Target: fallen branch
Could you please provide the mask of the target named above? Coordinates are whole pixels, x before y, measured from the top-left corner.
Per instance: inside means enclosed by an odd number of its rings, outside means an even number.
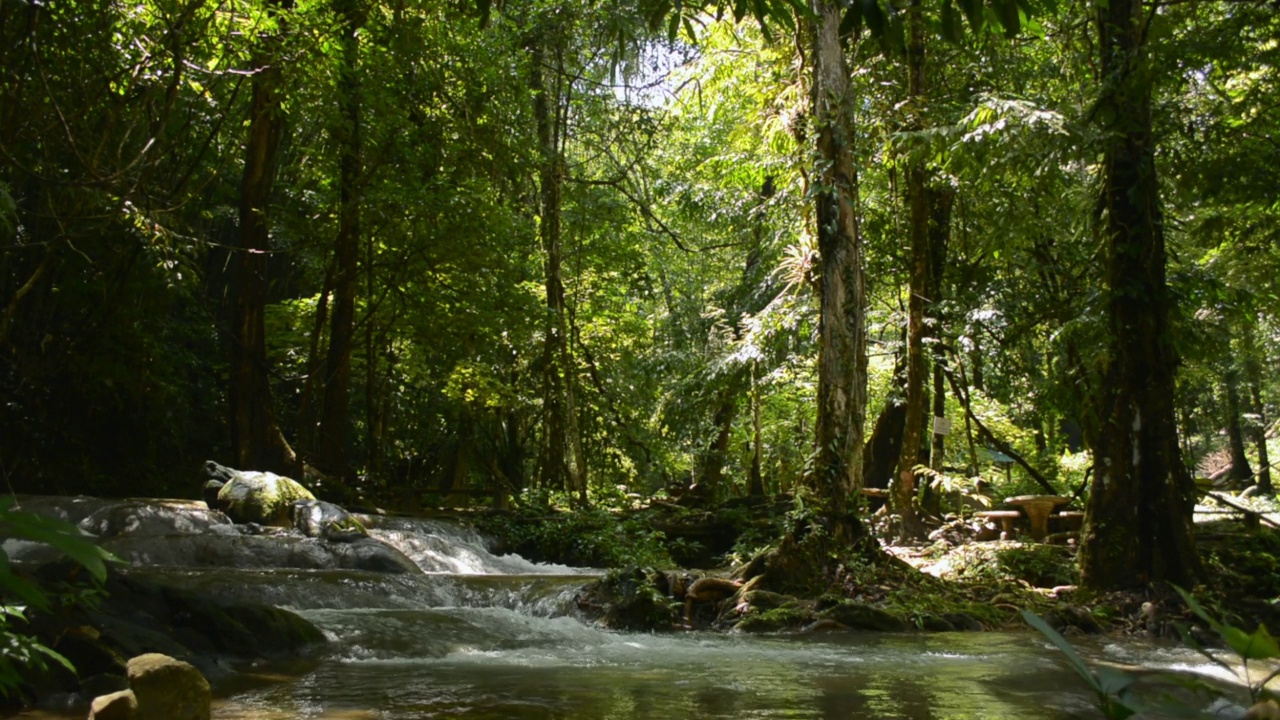
[[[1002,453],[1010,457],[1021,467],[1050,495],[1059,495],[1058,491],[1036,470],[1007,443],[995,436],[971,410],[969,394],[962,389],[950,369],[944,369],[944,373],[947,377],[968,418],[975,424],[981,434]]]

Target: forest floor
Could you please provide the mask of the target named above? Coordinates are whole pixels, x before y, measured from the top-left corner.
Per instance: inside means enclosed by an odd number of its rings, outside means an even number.
[[[884,543],[884,550],[902,563],[847,563],[831,587],[841,596],[882,608],[923,628],[929,618],[944,613],[966,613],[990,629],[1025,628],[1020,610],[1032,610],[1063,632],[1134,634],[1178,639],[1179,627],[1201,624],[1173,587],[1157,585],[1138,590],[1097,595],[1079,590],[1075,544],[1052,544],[1014,540],[975,541],[973,535],[959,531],[933,534],[935,539],[908,544]],[[500,539],[501,547],[536,560],[608,568],[643,566],[725,576],[782,536],[788,524],[788,502],[754,503],[732,502],[704,510],[660,502],[624,511],[523,512],[487,514],[479,523],[485,532]],[[1209,611],[1230,624],[1251,631],[1260,624],[1280,628],[1280,531],[1246,517],[1204,513],[1197,515],[1197,541],[1205,573],[1199,586],[1188,589]]]

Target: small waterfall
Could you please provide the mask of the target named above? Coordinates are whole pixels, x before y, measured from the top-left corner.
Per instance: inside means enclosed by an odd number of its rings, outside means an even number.
[[[597,570],[531,562],[516,554],[497,556],[490,552],[486,540],[472,528],[459,524],[430,519],[361,516],[372,536],[398,549],[415,562],[424,572],[466,575],[568,575],[599,574]]]

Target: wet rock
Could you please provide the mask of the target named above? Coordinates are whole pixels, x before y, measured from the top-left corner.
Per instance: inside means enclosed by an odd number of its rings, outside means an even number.
[[[819,633],[840,632],[852,630],[850,628],[837,621],[828,618],[816,620],[804,627],[802,632],[815,634]]]
[[[193,665],[162,654],[151,653],[132,658],[128,664],[128,675],[132,691],[137,699],[137,720],[209,720],[211,713],[211,693],[209,683]]]
[[[124,674],[104,674],[85,677],[80,683],[79,692],[82,698],[96,698],[124,691],[129,689],[129,683]],[[123,662],[121,666],[121,673],[128,672]]]
[[[836,605],[823,609],[818,613],[818,617],[837,621],[853,629],[883,632],[902,632],[909,629],[908,624],[901,619],[881,609],[851,600],[843,600]]]
[[[299,500],[316,500],[311,492],[294,480],[268,472],[238,471],[208,460],[205,471],[212,479],[226,482],[219,490],[216,502],[218,508],[224,512],[236,523],[256,522],[265,525],[287,527],[292,525],[291,510],[294,503]]]
[[[333,542],[348,542],[368,536],[368,532],[364,525],[352,514],[338,505],[324,501],[312,499],[303,499],[295,502],[291,507],[291,519],[294,527],[307,537],[324,539]]]
[[[204,483],[202,487],[202,498],[210,510],[222,510],[218,499],[218,495],[225,483],[223,480],[211,479]]]
[[[661,573],[648,572],[638,567],[611,572],[601,579],[587,586],[578,599],[578,607],[589,617],[608,629],[632,631],[656,631],[673,629],[680,620],[675,605],[657,585]]]
[[[127,501],[103,507],[79,522],[80,529],[104,539],[125,535],[139,535],[200,534],[213,531],[214,526],[220,526],[223,531],[230,531],[231,520],[221,512],[200,507],[191,502],[169,501]]]
[[[1045,622],[1051,627],[1061,633],[1065,633],[1069,631],[1076,631],[1086,634],[1097,634],[1102,632],[1102,628],[1086,609],[1074,606],[1067,606],[1047,613],[1044,617]]]
[[[772,610],[750,614],[744,617],[734,625],[734,630],[740,632],[751,633],[774,632],[805,627],[814,624],[814,618],[812,613],[795,607],[785,607]]]
[[[343,543],[332,544],[327,548],[335,557],[340,568],[355,569],[386,573],[420,573],[421,569],[407,556],[399,550],[380,541],[366,537]]]
[[[981,623],[970,615],[960,612],[946,613],[940,617],[953,627],[951,628],[958,631],[965,631],[980,632],[985,629]]]
[[[90,707],[89,720],[134,720],[137,716],[138,704],[136,696],[130,688],[108,694],[95,697],[92,701]]]
[[[945,618],[933,615],[925,615],[921,621],[921,626],[923,630],[931,632],[951,632],[956,630],[955,626]]]

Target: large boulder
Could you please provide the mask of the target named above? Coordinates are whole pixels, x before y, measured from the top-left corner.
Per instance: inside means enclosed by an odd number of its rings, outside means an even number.
[[[292,527],[292,507],[298,500],[316,500],[312,493],[294,480],[270,472],[236,471],[209,460],[206,464],[206,473],[214,480],[224,481],[224,485],[217,492],[216,507],[237,523],[255,523],[283,527]]]
[[[127,665],[131,688],[137,700],[137,720],[209,720],[211,713],[211,692],[209,684],[196,668],[190,664],[159,653],[149,653],[131,659]]]
[[[131,500],[108,505],[94,512],[79,523],[79,529],[102,538],[107,538],[125,535],[147,535],[200,534],[208,532],[231,531],[231,521],[224,513],[201,506],[192,501],[153,501]]]

